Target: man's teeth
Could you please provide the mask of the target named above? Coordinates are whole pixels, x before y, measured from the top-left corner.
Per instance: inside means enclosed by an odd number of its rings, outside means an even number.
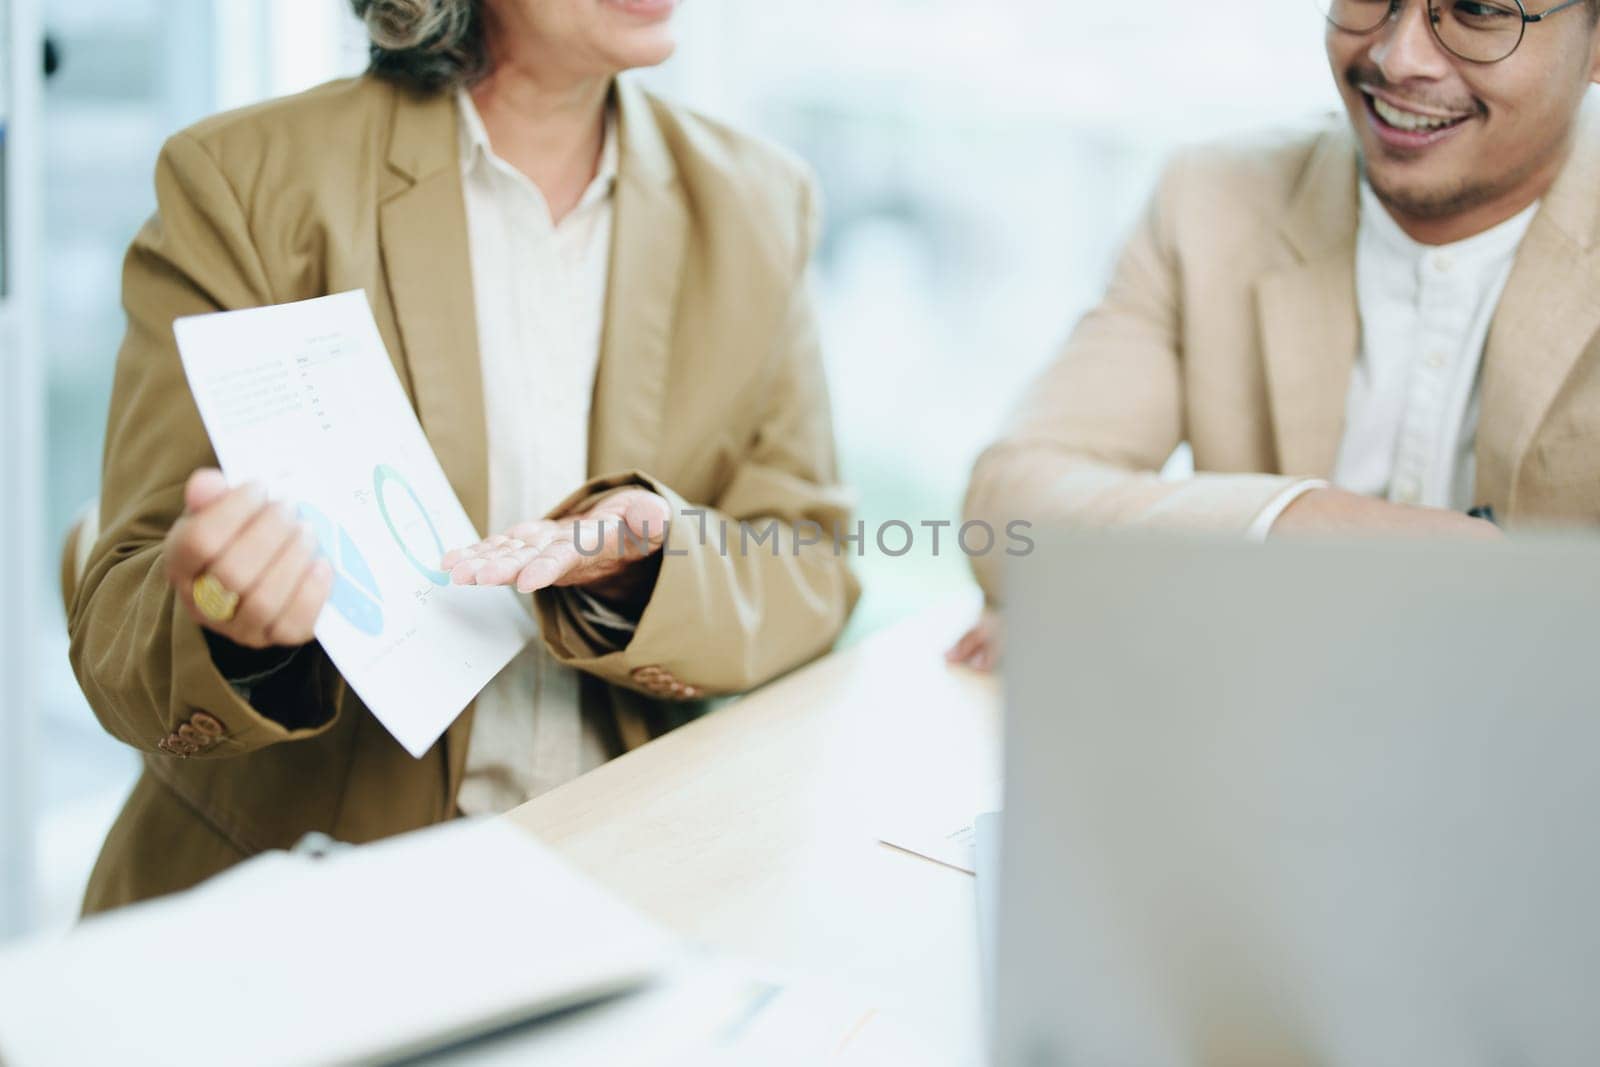
[[[1460,121],[1460,118],[1437,118],[1400,109],[1374,96],[1374,109],[1383,121],[1396,128],[1408,131],[1427,131],[1452,125]]]

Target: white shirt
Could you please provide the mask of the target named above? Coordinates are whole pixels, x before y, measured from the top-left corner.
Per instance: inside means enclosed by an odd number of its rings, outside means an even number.
[[[1361,350],[1347,393],[1345,428],[1331,482],[1340,488],[1401,503],[1467,510],[1483,502],[1473,499],[1480,368],[1488,335],[1520,244],[1537,212],[1538,203],[1490,230],[1449,245],[1427,246],[1404,233],[1366,182],[1362,183],[1356,262],[1356,290],[1362,330]],[[1251,533],[1264,537],[1283,510],[1303,493],[1328,483],[1307,480],[1283,492],[1255,519]]]
[[[490,534],[543,515],[586,480],[590,411],[604,320],[618,155],[615,122],[609,115],[598,172],[575,209],[555,225],[540,189],[495,153],[469,94],[458,92],[460,162],[469,238],[488,438]],[[600,733],[580,714],[577,673],[556,662],[535,640],[479,694],[458,803],[464,814],[501,813],[606,761],[609,753]]]

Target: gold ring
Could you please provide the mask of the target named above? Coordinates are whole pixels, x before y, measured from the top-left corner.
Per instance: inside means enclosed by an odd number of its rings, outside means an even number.
[[[193,601],[200,612],[207,620],[217,623],[226,623],[234,619],[240,600],[239,594],[227,589],[219,580],[209,573],[205,573],[195,579],[192,586]]]

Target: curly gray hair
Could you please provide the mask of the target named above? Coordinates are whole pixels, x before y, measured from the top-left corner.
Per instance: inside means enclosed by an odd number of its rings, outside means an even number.
[[[471,84],[487,72],[489,64],[482,14],[483,0],[349,0],[356,16],[364,23],[370,40],[370,73],[429,91]]]

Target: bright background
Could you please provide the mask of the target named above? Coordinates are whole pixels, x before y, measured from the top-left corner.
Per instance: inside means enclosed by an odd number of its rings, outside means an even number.
[[[647,80],[686,103],[790,146],[818,171],[829,212],[817,273],[842,462],[869,522],[955,518],[970,464],[1029,379],[1096,294],[1163,157],[1179,142],[1303,117],[1338,106],[1322,55],[1320,23],[1310,0],[1244,0],[1219,19],[1215,7],[1168,0],[1093,5],[1080,0],[809,0],[805,3],[693,0],[680,12],[681,52]],[[0,481],[1,525],[23,529],[39,592],[0,601],[7,633],[30,635],[35,672],[8,685],[12,706],[0,708],[1,793],[0,933],[70,922],[97,847],[137,771],[137,758],[102,732],[83,702],[67,664],[62,611],[54,595],[55,551],[79,507],[96,494],[109,380],[122,329],[119,265],[128,242],[154,205],[150,174],[162,139],[201,116],[360,70],[365,42],[342,0],[0,0],[0,12],[40,21],[60,47],[63,69],[44,87],[36,124],[28,92],[6,93],[22,65],[0,76],[0,117],[14,107],[13,174],[38,176],[27,218],[36,219],[39,241],[13,265],[35,300],[0,317],[39,323],[36,337],[6,326],[6,351],[39,375],[38,392],[17,392],[23,413],[42,418],[43,443]],[[876,628],[968,583],[962,559],[919,552],[901,559],[870,558],[861,565],[868,591],[851,636]],[[42,487],[43,508],[27,506],[29,480]]]

